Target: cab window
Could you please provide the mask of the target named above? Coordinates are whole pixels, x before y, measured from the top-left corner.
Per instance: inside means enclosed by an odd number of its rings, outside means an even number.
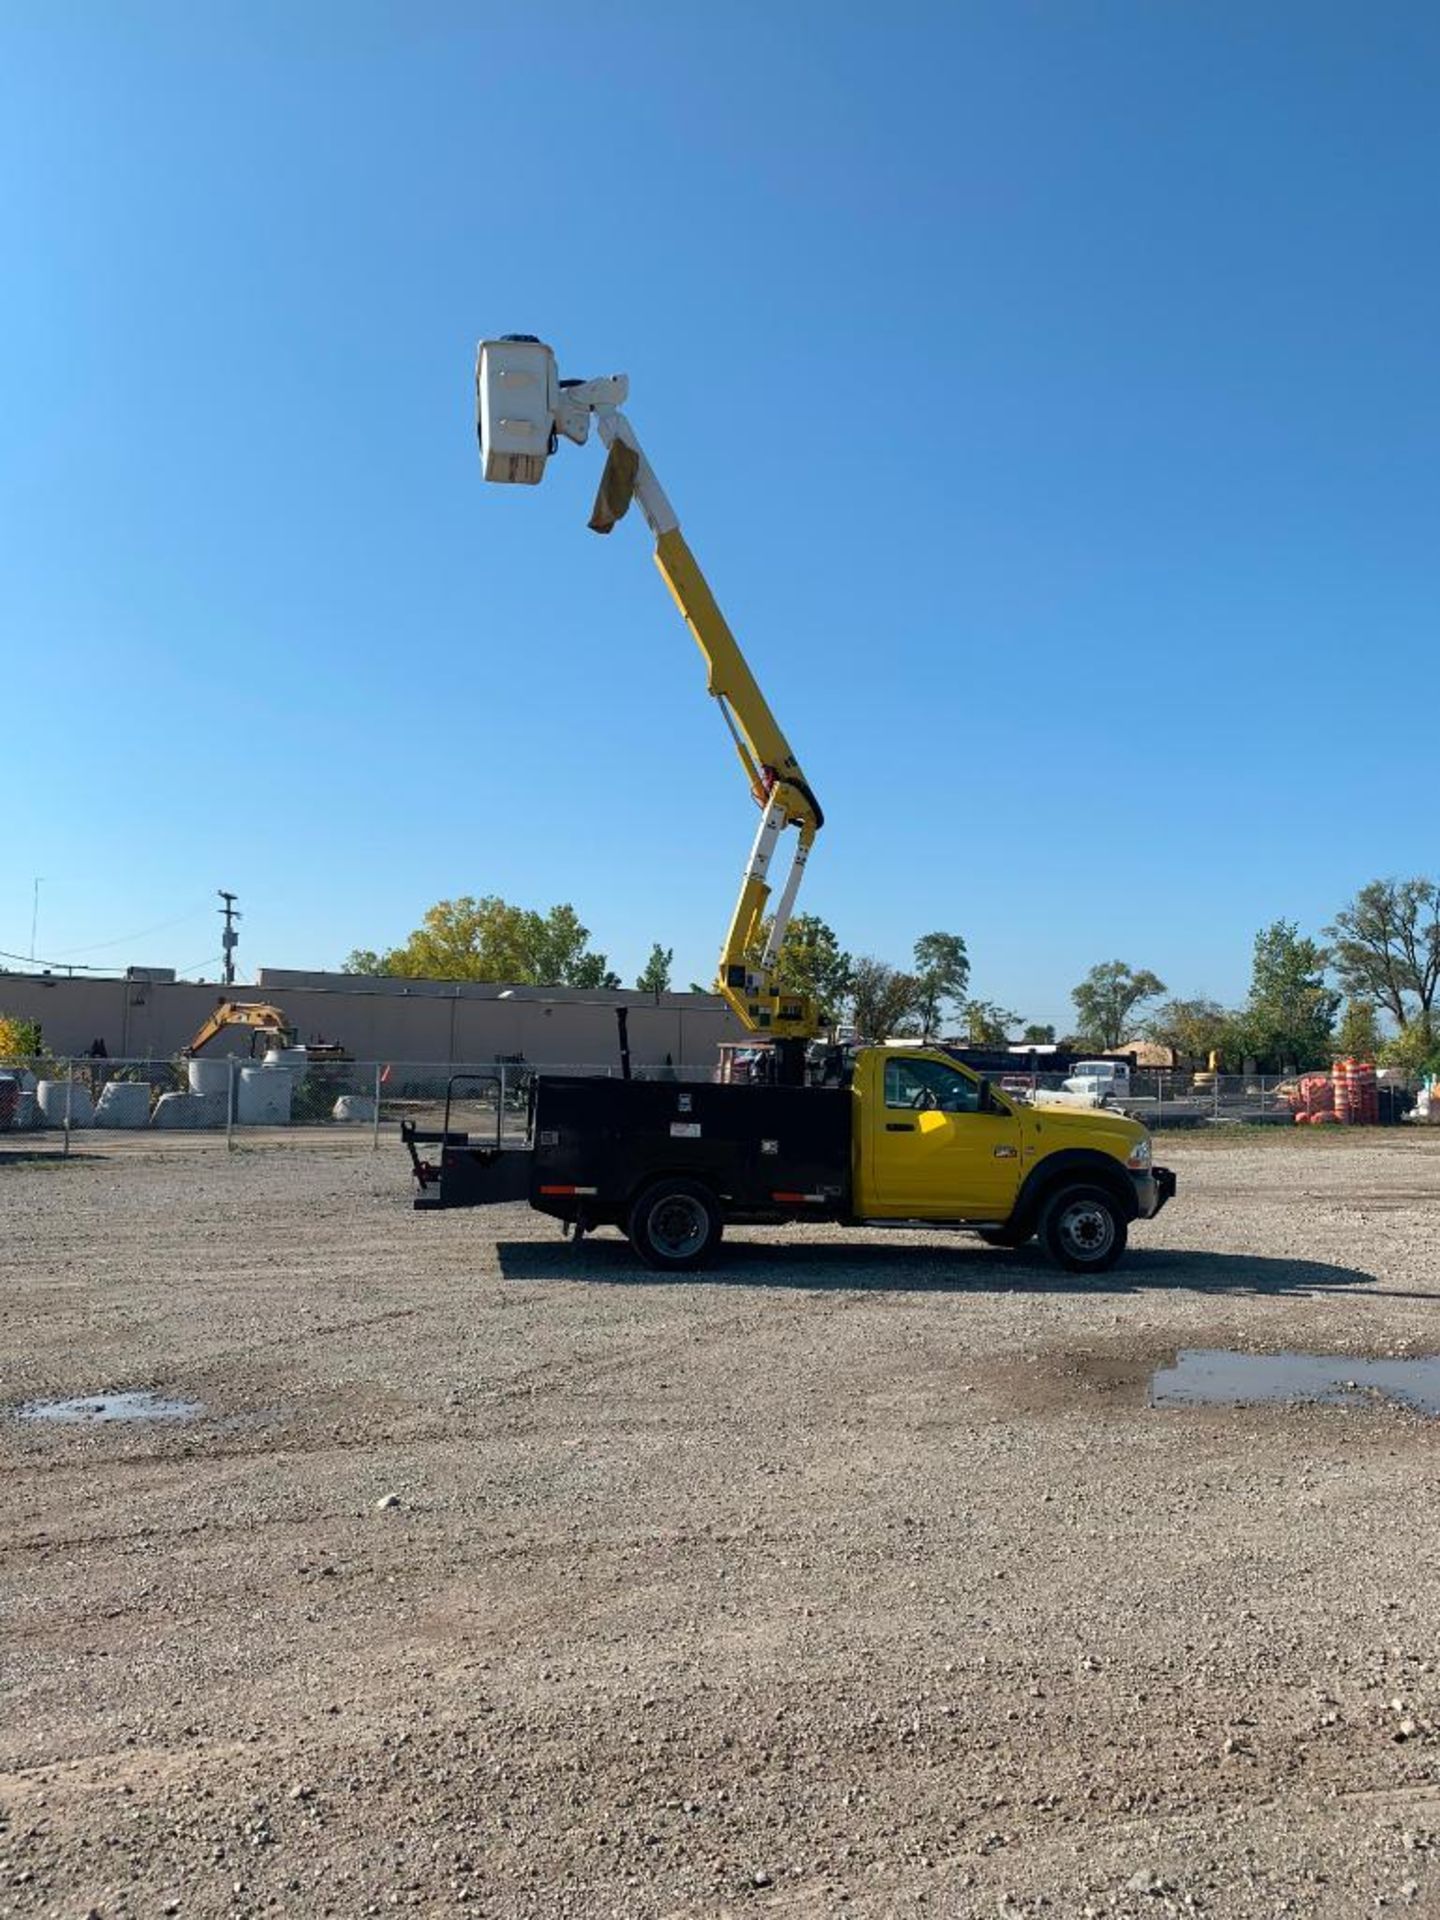
[[[979,1108],[979,1083],[955,1069],[936,1061],[900,1058],[886,1061],[884,1078],[884,1099],[887,1108],[934,1110],[951,1113],[977,1112]]]

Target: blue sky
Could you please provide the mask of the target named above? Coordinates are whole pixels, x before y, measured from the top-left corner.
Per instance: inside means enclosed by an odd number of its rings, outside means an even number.
[[[584,529],[600,455],[566,447],[540,490],[483,487],[473,441],[472,348],[483,333],[540,332],[573,376],[627,369],[633,421],[828,813],[805,898],[853,948],[898,961],[931,928],[965,933],[978,993],[1064,1023],[1070,985],[1098,959],[1153,967],[1176,992],[1242,995],[1255,928],[1282,914],[1316,930],[1370,876],[1436,869],[1431,831],[1435,672],[1440,14],[1428,6],[1102,4],[606,6],[12,4],[1,6],[0,594],[8,797],[0,859],[0,948],[26,953],[37,873],[41,957],[193,965],[218,953],[215,887],[240,893],[246,963],[318,966],[401,939],[434,899],[490,891],[538,907],[569,899],[628,977],[657,937],[675,948],[678,980],[709,977],[754,825],[749,800],[637,520],[602,542]]]

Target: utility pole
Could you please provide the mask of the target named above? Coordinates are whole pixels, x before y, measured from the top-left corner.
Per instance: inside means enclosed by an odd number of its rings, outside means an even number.
[[[29,957],[33,964],[36,956],[36,943],[37,933],[39,892],[43,876],[36,876],[33,881],[32,908],[32,920]]]
[[[221,889],[216,892],[225,904],[221,910],[225,923],[222,939],[224,965],[223,974],[224,983],[227,987],[233,985],[235,977],[234,960],[234,951],[238,943],[238,934],[234,924],[241,917],[235,907],[237,894]]]

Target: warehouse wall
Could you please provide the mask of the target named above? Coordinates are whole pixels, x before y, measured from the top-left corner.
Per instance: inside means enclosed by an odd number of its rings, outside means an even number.
[[[489,983],[405,981],[263,969],[256,983],[225,989],[213,984],[0,973],[0,1012],[41,1022],[46,1048],[58,1056],[83,1054],[100,1038],[112,1058],[169,1057],[187,1043],[221,997],[278,1004],[305,1041],[339,1041],[358,1060],[467,1063],[516,1054],[535,1064],[609,1064],[619,1059],[615,1005],[628,1005],[632,1053],[638,1064],[710,1065],[719,1041],[743,1038],[738,1024],[715,996],[701,995],[597,994],[517,987],[501,1000],[502,988]],[[238,1029],[213,1041],[206,1054],[248,1053],[249,1034]]]

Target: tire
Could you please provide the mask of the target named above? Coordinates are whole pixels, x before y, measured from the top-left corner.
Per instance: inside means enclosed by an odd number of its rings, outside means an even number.
[[[1042,1241],[1051,1259],[1070,1272],[1091,1274],[1112,1270],[1125,1251],[1129,1226],[1118,1200],[1102,1186],[1077,1185],[1061,1187],[1045,1205],[1040,1225]]]
[[[686,1272],[698,1270],[709,1262],[721,1242],[724,1222],[713,1194],[698,1183],[678,1176],[657,1181],[639,1195],[629,1215],[628,1234],[636,1253],[650,1268],[666,1272]]]
[[[1025,1245],[1034,1238],[1034,1228],[1022,1229],[1006,1227],[994,1229],[981,1229],[977,1236],[987,1245],[1013,1250],[1017,1249]]]

